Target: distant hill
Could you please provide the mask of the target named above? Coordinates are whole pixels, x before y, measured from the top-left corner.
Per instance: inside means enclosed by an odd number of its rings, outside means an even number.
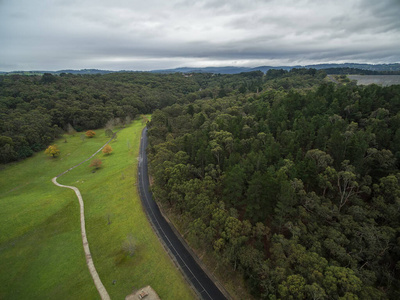
[[[174,73],[178,72],[183,73],[203,73],[226,74],[236,74],[244,72],[261,71],[265,73],[270,69],[279,69],[290,70],[293,68],[299,68],[302,66],[281,66],[277,67],[267,66],[261,66],[252,68],[250,67],[240,67],[229,66],[225,67],[206,67],[202,68],[190,67],[186,67],[171,69],[167,69],[153,70],[150,72],[157,73]]]
[[[379,64],[375,65],[369,64],[365,64],[345,63],[343,64],[323,64],[307,65],[303,66],[299,65],[293,66],[279,66],[275,67],[271,66],[261,66],[252,68],[246,67],[206,67],[202,68],[186,67],[181,68],[158,70],[150,71],[156,73],[173,73],[177,72],[184,73],[204,73],[227,74],[236,74],[244,72],[259,71],[266,72],[271,69],[279,69],[290,70],[294,68],[313,68],[318,70],[323,69],[334,69],[338,68],[343,69],[347,68],[350,69],[357,69],[375,71],[400,71],[400,63],[392,64]]]
[[[358,69],[376,71],[400,71],[400,63],[388,64],[365,64],[349,63],[345,63],[343,64],[324,64],[308,65],[304,67],[309,68],[321,69],[338,68],[347,68]]]
[[[203,73],[226,74],[236,74],[244,72],[259,71],[266,72],[271,69],[279,69],[290,70],[294,68],[310,68],[331,70],[336,69],[352,69],[352,74],[356,74],[353,71],[357,69],[362,70],[366,70],[378,72],[400,72],[400,63],[388,64],[367,64],[346,63],[342,64],[323,64],[307,65],[303,66],[299,65],[293,66],[262,66],[251,68],[253,67],[236,67],[232,66],[218,67],[206,67],[202,68],[194,67],[186,67],[170,69],[165,69],[153,70],[149,72],[156,73]],[[15,74],[26,75],[36,75],[45,73],[58,74],[64,73],[79,74],[105,74],[117,72],[139,72],[137,71],[130,71],[128,70],[116,71],[93,69],[87,69],[75,70],[65,69],[67,70],[51,71],[24,71],[0,72],[0,75],[11,75]]]
[[[21,71],[1,72],[0,70],[0,74],[5,75],[38,75],[46,73],[55,74],[67,73],[74,74],[106,74],[116,72],[114,71],[107,70],[91,69],[83,69],[79,70],[65,69],[67,70],[49,71],[40,70],[28,71]]]
[[[90,69],[72,70],[68,69],[66,70],[62,70],[54,72],[54,73],[58,74],[63,73],[80,74],[106,74],[115,72],[116,71],[104,70],[94,69]]]

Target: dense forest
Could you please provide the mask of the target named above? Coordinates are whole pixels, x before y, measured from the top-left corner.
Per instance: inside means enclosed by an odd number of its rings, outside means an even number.
[[[240,88],[242,92],[255,91],[262,86],[263,72],[252,72],[238,75],[229,75],[223,76],[208,74],[195,74],[191,76],[179,74],[123,73],[117,73],[102,75],[78,75],[63,73],[58,76],[46,73],[42,76],[28,76],[18,75],[0,76],[0,163],[5,163],[31,156],[36,151],[42,150],[64,131],[80,131],[102,127],[110,120],[115,120],[120,123],[127,122],[139,114],[150,113],[155,109],[162,108],[171,104],[194,100],[199,95],[203,97],[222,97],[234,90]]]
[[[400,86],[381,87],[376,85],[360,87],[352,83],[341,85],[323,82],[324,75],[313,70],[288,71],[270,70],[258,92],[241,93],[240,88],[215,97],[202,97],[200,93],[194,93],[189,102],[177,103],[154,112],[149,127],[149,156],[154,183],[152,189],[156,198],[181,218],[188,241],[193,245],[214,255],[222,268],[229,267],[243,275],[252,294],[260,299],[400,299]]]
[[[221,268],[228,267],[244,277],[249,290],[258,299],[400,299],[400,86],[381,87],[376,85],[361,87],[351,83],[335,85],[324,80],[326,72],[313,69],[294,69],[290,71],[270,70],[265,74],[259,71],[232,75],[194,74],[115,73],[102,75],[50,74],[28,76],[16,75],[0,76],[0,164],[25,158],[44,148],[65,131],[80,131],[102,127],[110,120],[124,124],[142,113],[153,113],[149,128],[149,149],[150,169],[153,179],[152,191],[158,201],[172,210],[181,220],[189,241],[192,245],[213,255]]]

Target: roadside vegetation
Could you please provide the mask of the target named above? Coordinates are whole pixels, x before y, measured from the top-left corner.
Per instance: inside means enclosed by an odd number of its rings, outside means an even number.
[[[61,154],[55,158],[46,155],[43,151],[26,160],[14,164],[3,165],[0,174],[0,201],[1,205],[0,224],[2,233],[0,239],[0,299],[95,299],[99,297],[86,265],[80,232],[79,207],[78,201],[73,191],[56,187],[50,179],[90,156],[108,140],[103,130],[96,130],[96,137],[81,139],[81,134],[67,135],[56,141]],[[141,120],[135,120],[132,124],[118,133],[118,141],[110,143],[114,151],[111,156],[101,152],[95,156],[103,161],[102,167],[92,174],[89,161],[57,179],[61,184],[72,185],[80,189],[85,205],[86,227],[91,251],[96,268],[103,283],[112,299],[121,299],[135,290],[149,284],[157,291],[162,299],[192,299],[193,295],[183,278],[163,249],[149,225],[137,194],[135,185],[140,136],[143,125]]]

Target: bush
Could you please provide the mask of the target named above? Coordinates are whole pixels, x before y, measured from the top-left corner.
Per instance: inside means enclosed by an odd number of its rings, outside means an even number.
[[[99,159],[93,159],[90,165],[88,166],[90,167],[94,167],[95,169],[99,169],[101,167],[102,163],[103,162]]]
[[[53,157],[54,158],[60,154],[60,150],[58,149],[57,145],[53,144],[55,145],[51,145],[45,150],[45,154],[46,154]]]
[[[103,153],[107,155],[111,154],[111,153],[113,150],[111,146],[110,145],[106,145],[102,150]]]
[[[132,235],[129,235],[126,240],[123,244],[122,246],[122,250],[130,256],[132,257],[134,255],[136,248],[136,242]]]
[[[96,134],[93,130],[90,130],[86,131],[85,135],[89,138],[91,138],[95,136]]]

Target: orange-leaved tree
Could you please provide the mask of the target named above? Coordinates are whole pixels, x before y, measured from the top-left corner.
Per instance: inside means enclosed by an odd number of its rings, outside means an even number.
[[[110,145],[106,145],[102,150],[103,153],[107,155],[111,154],[111,153],[113,150],[111,146]]]
[[[54,158],[60,154],[60,150],[58,149],[57,145],[53,144],[55,145],[51,145],[45,150],[45,154],[46,154],[53,157]]]
[[[90,165],[88,166],[90,167],[94,167],[95,169],[99,169],[101,167],[102,163],[103,162],[99,159],[93,159]]]
[[[85,135],[89,138],[91,138],[95,136],[96,134],[93,130],[90,130],[86,131]]]

